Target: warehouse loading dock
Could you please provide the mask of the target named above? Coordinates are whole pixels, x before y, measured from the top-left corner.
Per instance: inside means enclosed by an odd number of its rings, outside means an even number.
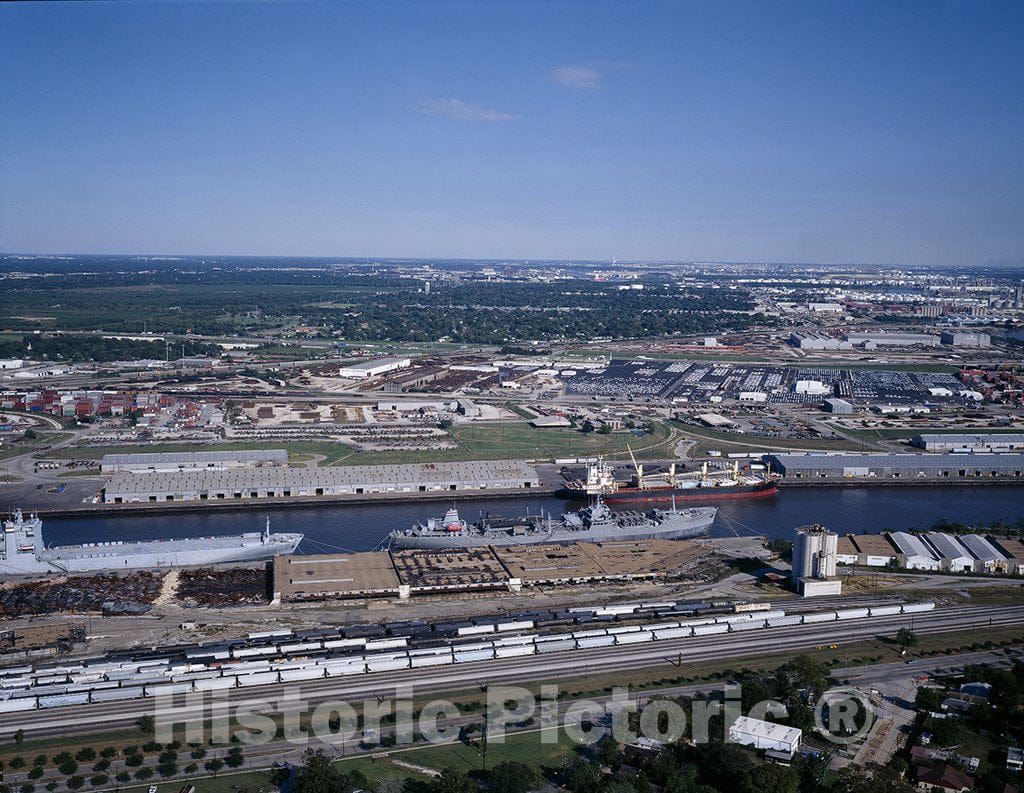
[[[165,473],[117,473],[106,482],[103,492],[103,503],[118,504],[307,498],[380,494],[455,493],[490,491],[506,492],[540,488],[540,482],[536,470],[523,461],[488,461],[307,468],[244,468],[225,470],[188,470]]]

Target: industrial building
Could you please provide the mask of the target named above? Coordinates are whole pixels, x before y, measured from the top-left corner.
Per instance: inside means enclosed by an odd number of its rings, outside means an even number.
[[[1011,568],[1010,560],[986,538],[976,534],[958,536],[959,541],[971,554],[975,558],[974,570],[978,572],[993,573],[1009,573]]]
[[[839,538],[837,546],[837,562],[844,564],[877,567],[884,567],[892,563],[897,557],[897,548],[889,541],[885,535],[849,535]]]
[[[954,536],[940,532],[926,532],[924,538],[939,558],[942,570],[950,572],[973,572],[975,559],[965,547]]]
[[[1018,540],[1006,538],[992,538],[992,543],[998,550],[1004,554],[1008,565],[1008,572],[1012,574],[1021,574],[1024,570],[1024,543]]]
[[[930,334],[902,333],[887,332],[869,332],[865,333],[848,333],[845,340],[854,346],[862,346],[868,349],[883,346],[939,346],[940,340],[938,336]]]
[[[960,450],[974,452],[997,452],[1024,451],[1024,434],[1008,433],[955,433],[953,434],[920,434],[913,437],[911,441],[911,445],[929,452],[951,452]]]
[[[819,525],[802,527],[797,530],[793,547],[792,584],[801,596],[837,595],[841,594],[841,581],[836,577],[837,547],[838,536]]]
[[[895,562],[907,569],[936,570],[954,573],[969,572],[1003,574],[1017,572],[1018,561],[1013,556],[1014,552],[1020,552],[1020,561],[1024,561],[1024,546],[1015,540],[987,538],[976,534],[956,535],[940,532],[928,532],[922,535],[895,532],[887,535],[849,535],[838,539],[837,560],[840,564],[874,567],[885,567]],[[1002,544],[1009,544],[1009,552],[1002,548]]]
[[[1024,454],[848,454],[837,453],[833,454],[766,454],[761,460],[788,479],[826,479],[845,480],[859,478],[912,479],[1018,479],[1024,476]]]
[[[991,338],[989,334],[981,332],[969,331],[943,331],[940,338],[942,344],[946,345],[962,347],[987,347],[991,346]]]
[[[851,415],[853,412],[853,405],[849,402],[845,400],[837,398],[826,398],[823,403],[823,407],[827,412],[838,415]]]
[[[817,380],[809,379],[800,379],[795,382],[794,387],[794,392],[798,394],[815,395],[833,394],[833,386]]]
[[[900,554],[899,560],[904,568],[911,570],[925,570],[938,571],[941,567],[940,561],[932,550],[920,537],[904,532],[894,532],[889,535],[891,540],[896,546]]]
[[[366,379],[379,376],[394,371],[411,366],[411,359],[405,358],[390,357],[384,358],[372,359],[345,367],[340,368],[338,374],[341,377],[355,379]]]
[[[729,728],[729,741],[735,743],[770,752],[776,752],[790,759],[799,751],[802,738],[802,730],[784,725],[741,715]]]
[[[797,348],[807,350],[836,350],[849,349],[853,346],[849,342],[841,340],[820,332],[792,332],[788,340],[789,344]]]
[[[285,498],[382,494],[499,491],[519,490],[540,487],[537,472],[523,461],[490,461],[306,468],[243,468],[224,470],[188,470],[163,473],[116,473],[106,482],[103,493],[104,502],[117,504],[242,499]]]
[[[100,467],[101,473],[167,473],[189,470],[222,470],[270,466],[285,467],[288,463],[288,455],[285,449],[270,449],[268,450],[189,452],[120,454],[107,454],[102,457]]]

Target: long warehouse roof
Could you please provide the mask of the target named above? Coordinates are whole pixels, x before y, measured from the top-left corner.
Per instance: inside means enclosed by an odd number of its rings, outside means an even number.
[[[1024,454],[1011,453],[1003,454],[884,454],[777,454],[765,455],[788,468],[811,468],[819,470],[829,469],[840,471],[849,468],[883,468],[913,470],[925,468],[962,468],[966,469],[987,468],[1021,468],[1024,464]]]
[[[224,470],[184,470],[166,473],[117,473],[109,479],[106,486],[108,491],[153,491],[258,487],[313,486],[353,486],[448,482],[536,481],[537,475],[533,468],[521,461],[474,461],[466,462],[360,466],[339,466],[312,468],[243,468]]]
[[[101,462],[102,466],[119,465],[139,465],[169,463],[228,462],[232,461],[275,462],[287,465],[287,451],[283,449],[267,449],[261,450],[214,451],[155,453],[123,453],[107,454],[103,456]]]

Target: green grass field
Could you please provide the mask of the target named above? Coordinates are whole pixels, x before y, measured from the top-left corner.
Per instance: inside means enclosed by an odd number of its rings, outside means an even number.
[[[525,419],[457,426],[452,431],[459,444],[459,448],[444,450],[367,452],[354,450],[339,443],[329,442],[279,442],[263,441],[196,445],[164,443],[129,446],[86,446],[56,450],[51,457],[62,459],[100,459],[104,454],[137,452],[154,453],[181,451],[221,451],[284,448],[296,456],[295,462],[307,461],[314,455],[325,457],[320,465],[359,465],[457,461],[495,459],[546,459],[603,454],[627,455],[627,446],[632,448],[637,457],[650,459],[672,455],[671,431],[664,423],[654,422],[652,435],[641,438],[628,434],[583,433],[577,430],[564,428],[538,429],[529,426]]]

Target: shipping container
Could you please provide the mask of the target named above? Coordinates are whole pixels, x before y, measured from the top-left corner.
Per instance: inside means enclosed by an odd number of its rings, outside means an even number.
[[[316,679],[325,677],[325,672],[322,667],[314,666],[307,666],[309,667],[283,670],[280,673],[280,679],[282,683]]]
[[[495,657],[499,658],[522,657],[531,656],[536,653],[536,648],[532,643],[521,645],[499,646],[495,646]]]
[[[721,624],[714,624],[698,625],[693,627],[693,636],[699,636],[712,635],[728,633],[730,625],[723,623]]]
[[[366,652],[371,652],[390,649],[403,648],[407,646],[408,642],[408,637],[403,636],[383,639],[368,640],[365,645]]]
[[[238,684],[238,677],[234,675],[226,675],[221,677],[198,680],[194,682],[194,690],[199,691],[223,690],[236,687]]]
[[[70,693],[68,694],[60,694],[48,696],[39,696],[37,703],[39,708],[48,708],[87,704],[89,700],[89,693]]]
[[[495,652],[493,648],[488,648],[469,651],[456,651],[454,654],[454,663],[462,663],[486,660],[492,660],[495,656]]]
[[[429,667],[445,665],[453,663],[453,658],[451,654],[445,654],[443,655],[432,655],[416,656],[410,657],[410,664],[411,668]]]
[[[637,631],[639,632],[624,633],[618,634],[614,636],[617,645],[634,644],[648,642],[654,640],[654,634],[649,631]]]
[[[475,625],[459,628],[457,631],[457,636],[461,637],[466,636],[471,636],[491,633],[495,632],[496,626],[492,624],[488,624],[484,625]]]
[[[514,620],[516,621],[502,622],[498,623],[496,627],[499,632],[531,630],[535,627],[533,620]]]
[[[143,687],[139,686],[127,686],[114,689],[93,691],[91,695],[91,701],[95,703],[117,701],[134,699],[143,697],[144,693]]]
[[[34,696],[21,698],[0,700],[0,713],[15,712],[35,709],[37,706],[37,698]]]
[[[366,669],[365,663],[361,660],[357,661],[352,661],[341,663],[331,663],[325,664],[325,669],[328,677],[347,676],[361,674],[365,673]]]
[[[410,660],[406,657],[401,658],[392,658],[388,659],[366,658],[366,667],[368,672],[374,672],[391,671],[410,668]]]
[[[677,627],[658,630],[653,631],[656,640],[664,640],[688,637],[692,635],[693,627]]]
[[[554,641],[540,642],[539,640],[536,644],[537,652],[543,654],[571,650],[575,649],[575,640],[571,639],[561,639]]]
[[[804,624],[810,624],[836,621],[836,614],[833,610],[828,612],[815,612],[804,614]]]
[[[772,619],[766,621],[768,628],[786,627],[803,624],[803,615],[791,615],[789,616],[779,617]]]
[[[267,685],[277,683],[279,679],[279,673],[275,671],[270,672],[261,672],[238,677],[238,687],[244,687]]]
[[[616,637],[613,635],[601,635],[582,638],[577,640],[577,645],[579,649],[586,649],[599,647],[614,646]]]

